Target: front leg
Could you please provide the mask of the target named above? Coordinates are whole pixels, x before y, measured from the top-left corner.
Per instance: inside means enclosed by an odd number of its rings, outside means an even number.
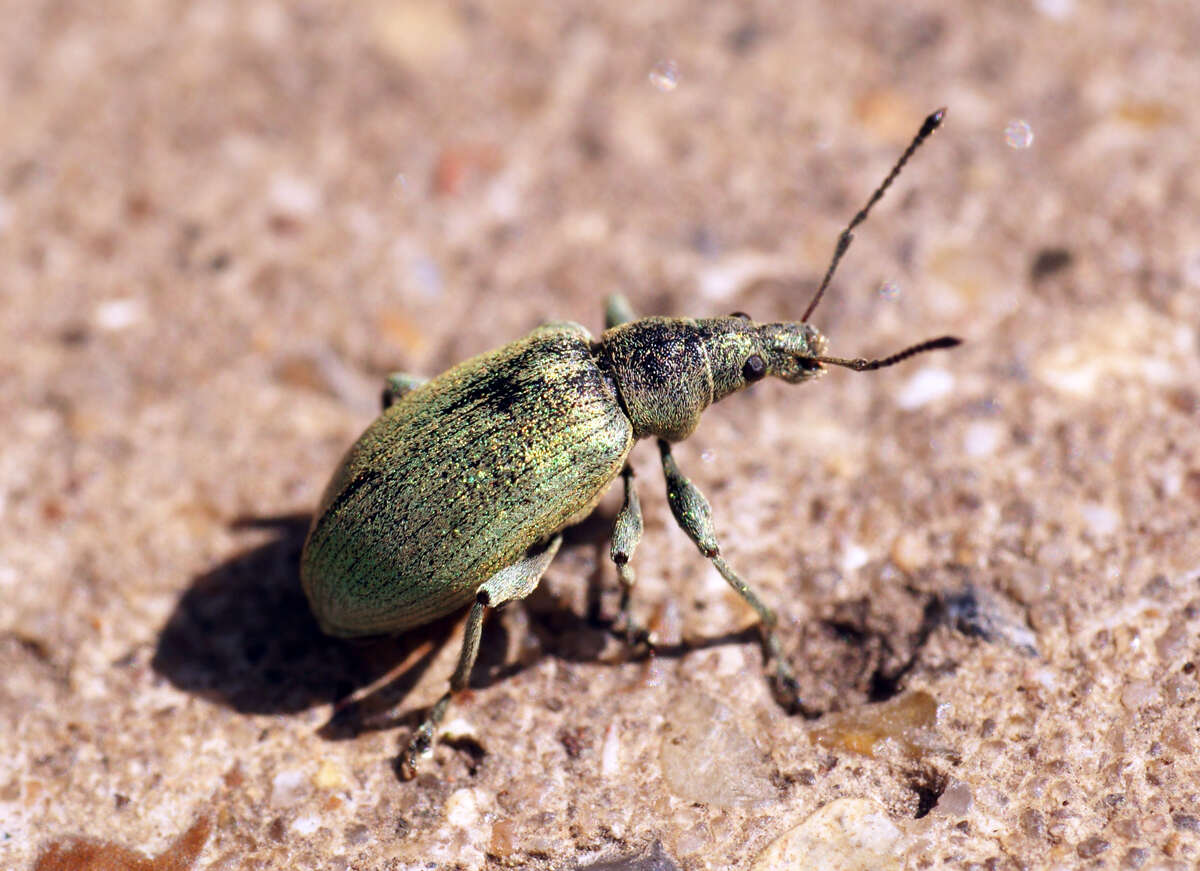
[[[777,616],[721,556],[710,505],[705,497],[681,472],[675,462],[668,443],[660,438],[658,442],[667,488],[668,501],[676,521],[734,590],[759,616],[766,658],[774,661],[776,691],[781,700],[791,711],[802,708],[794,672],[782,652],[782,646],[777,633]]]

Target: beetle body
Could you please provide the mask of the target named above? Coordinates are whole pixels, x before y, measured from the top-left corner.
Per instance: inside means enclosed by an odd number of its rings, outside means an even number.
[[[346,456],[326,490],[302,556],[302,584],[324,629],[333,635],[348,636],[398,632],[454,611],[474,600],[481,583],[592,506],[620,471],[633,442],[632,427],[622,412],[612,384],[596,364],[588,332],[575,324],[541,327],[523,339],[468,360],[402,397],[371,424]]]
[[[356,636],[398,632],[454,612],[474,600],[482,584],[538,543],[589,512],[620,472],[636,438],[655,436],[673,442],[691,435],[705,407],[769,373],[797,381],[815,377],[824,370],[795,363],[824,349],[824,340],[814,328],[800,324],[755,324],[742,317],[702,319],[645,318],[609,328],[597,342],[577,323],[541,326],[523,339],[469,360],[404,395],[372,423],[346,455],[322,497],[302,557],[301,581],[323,629],[332,635]]]

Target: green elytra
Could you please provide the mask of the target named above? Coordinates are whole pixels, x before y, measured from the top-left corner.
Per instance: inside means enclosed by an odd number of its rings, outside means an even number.
[[[929,117],[886,179],[842,233],[829,268],[802,321],[759,324],[742,314],[702,319],[652,317],[637,319],[621,297],[609,300],[604,333],[596,340],[579,324],[560,322],[540,326],[524,338],[464,362],[428,382],[401,373],[388,378],[383,411],[346,454],[321,498],[301,559],[301,584],[325,632],[344,637],[397,633],[471,605],[458,664],[449,687],[412,738],[401,768],[410,777],[419,757],[427,753],[453,693],[466,687],[476,657],[485,611],[532,593],[562,542],[561,529],[586,517],[618,475],[624,480],[624,503],[614,523],[611,554],[622,583],[621,618],[630,639],[649,640],[630,617],[630,591],[635,580],[629,562],[642,534],[642,514],[627,456],[637,439],[657,438],[672,515],[707,559],[758,614],[780,694],[795,701],[796,681],[775,632],[776,615],[722,558],[708,501],[677,467],[669,446],[690,436],[707,406],[768,376],[799,384],[822,376],[828,363],[862,371],[887,366],[918,353],[959,343],[950,336],[924,342],[877,361],[825,357],[826,338],[807,322],[860,224],[918,146],[942,122],[943,109]]]

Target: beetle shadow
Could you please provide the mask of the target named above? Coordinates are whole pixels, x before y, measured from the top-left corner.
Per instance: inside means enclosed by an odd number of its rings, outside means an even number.
[[[267,530],[273,534],[269,540],[227,560],[194,579],[161,630],[151,666],[176,687],[248,714],[291,713],[341,698],[386,671],[388,661],[403,653],[326,637],[310,613],[298,580],[299,557],[310,519],[305,514],[234,520],[234,530]]]
[[[177,688],[246,714],[288,714],[331,703],[335,711],[320,733],[330,739],[349,738],[366,731],[416,724],[424,710],[414,709],[391,716],[423,676],[446,643],[457,644],[465,610],[397,635],[363,639],[337,639],[324,634],[312,615],[299,581],[299,559],[312,517],[306,514],[239,518],[230,525],[234,531],[267,531],[271,536],[263,543],[237,554],[194,578],[160,631],[150,666]],[[511,676],[530,663],[506,663],[509,641],[506,620],[488,620],[470,686],[477,689]],[[547,616],[546,622],[567,627],[572,617]]]
[[[395,636],[347,640],[325,636],[312,615],[299,582],[299,560],[310,521],[309,514],[240,518],[231,525],[234,530],[266,530],[273,534],[266,542],[234,556],[193,579],[160,632],[151,667],[177,688],[246,714],[288,714],[331,703],[335,710],[318,733],[330,740],[348,740],[365,732],[417,726],[424,708],[398,709],[447,643],[458,644],[458,625],[466,613],[456,613]],[[645,658],[644,650],[612,662],[600,658],[613,632],[612,621],[601,618],[599,604],[606,575],[600,558],[588,584],[587,613],[580,614],[548,597],[527,610],[529,631],[537,637],[536,655],[511,658],[508,620],[488,619],[469,687],[479,689],[510,678],[545,656],[604,664],[617,664]],[[613,518],[600,511],[565,533],[564,548],[596,547],[599,557],[611,531]],[[704,640],[699,647],[744,642],[749,636],[743,631]],[[672,659],[698,646],[659,648],[655,655]]]
[[[481,689],[512,678],[547,655],[569,660],[597,662],[612,624],[600,616],[603,573],[598,567],[588,581],[586,615],[581,615],[557,602],[540,585],[526,600],[510,603],[489,614],[484,626],[477,657],[468,685],[470,689]],[[402,709],[401,705],[428,665],[425,659],[417,666],[390,680],[382,680],[370,692],[338,702],[330,719],[318,731],[329,740],[349,740],[367,732],[417,726],[426,712],[424,708]],[[606,544],[615,517],[599,510],[563,532],[563,550]],[[433,633],[444,643],[458,644],[462,635],[455,631],[465,612],[438,622],[447,629],[437,630],[427,626],[413,630],[427,639]],[[532,639],[513,639],[508,618],[512,609],[523,609],[523,630],[537,639],[532,645],[523,643]],[[510,655],[513,647],[537,650],[532,656]]]

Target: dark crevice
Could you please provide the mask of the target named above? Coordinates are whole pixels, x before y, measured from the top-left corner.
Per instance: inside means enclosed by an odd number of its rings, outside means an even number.
[[[917,807],[913,818],[920,819],[926,816],[935,807],[946,788],[948,780],[945,775],[932,769],[922,769],[910,772],[906,776],[908,786],[917,796]]]

